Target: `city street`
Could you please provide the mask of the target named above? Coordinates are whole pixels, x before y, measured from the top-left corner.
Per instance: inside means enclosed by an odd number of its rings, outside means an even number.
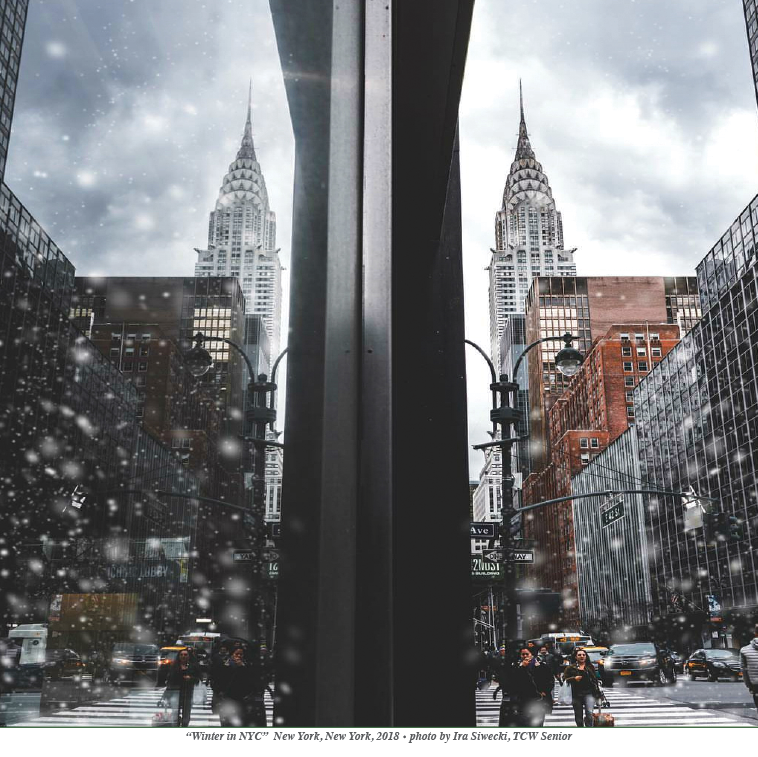
[[[615,716],[615,727],[642,726],[718,726],[731,727],[758,726],[758,719],[746,688],[742,683],[710,683],[698,681],[680,680],[675,687],[656,687],[644,684],[620,686],[605,689],[610,705],[610,712]],[[492,697],[493,688],[477,691],[477,726],[497,726],[501,699],[499,694],[496,703]],[[545,727],[574,727],[574,718],[572,708],[566,705],[557,705],[545,721]]]
[[[68,710],[63,710],[50,714],[19,720],[8,725],[19,727],[103,726],[134,727],[150,726],[153,715],[158,711],[158,704],[164,689],[135,689],[124,695],[102,702],[93,703]],[[211,711],[211,692],[209,688],[205,703],[201,705],[193,705],[189,727],[220,727],[219,717]],[[265,696],[268,726],[273,723],[273,703],[267,691]]]

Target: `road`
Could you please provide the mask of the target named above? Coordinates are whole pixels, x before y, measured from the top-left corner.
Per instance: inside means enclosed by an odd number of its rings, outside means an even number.
[[[605,690],[617,727],[634,726],[707,726],[742,727],[758,726],[758,716],[745,686],[741,683],[679,680],[675,686],[657,687],[645,684],[617,685]],[[499,694],[497,702],[493,701],[494,687],[476,692],[478,726],[497,726],[500,701]],[[545,727],[575,727],[572,707],[557,705],[545,721]]]

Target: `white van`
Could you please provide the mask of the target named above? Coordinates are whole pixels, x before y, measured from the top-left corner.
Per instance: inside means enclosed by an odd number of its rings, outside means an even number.
[[[48,629],[47,624],[21,624],[9,631],[8,638],[12,639],[21,646],[21,650],[18,665],[37,664],[42,664],[45,660],[45,656],[48,633]]]

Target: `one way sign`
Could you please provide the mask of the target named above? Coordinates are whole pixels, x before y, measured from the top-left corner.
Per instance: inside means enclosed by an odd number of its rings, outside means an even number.
[[[534,563],[534,550],[528,550],[520,551],[514,550],[510,550],[507,554],[508,556],[507,561],[521,563]],[[483,559],[493,562],[505,562],[505,552],[501,549],[483,551]]]

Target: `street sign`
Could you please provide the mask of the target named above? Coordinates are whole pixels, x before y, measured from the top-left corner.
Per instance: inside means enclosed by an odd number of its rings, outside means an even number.
[[[497,538],[497,528],[498,524],[489,522],[470,522],[470,538],[487,539],[492,539]]]
[[[622,500],[620,500],[600,513],[601,519],[601,526],[605,527],[625,516],[624,508],[624,504]]]
[[[502,564],[486,560],[479,556],[471,556],[471,573],[472,577],[487,578],[502,577],[503,573]]]
[[[234,551],[233,556],[233,562],[253,562],[255,559],[255,554],[253,550],[247,550],[243,551]]]
[[[511,550],[508,562],[533,563],[534,561],[534,551],[527,550],[523,551]]]
[[[506,562],[534,563],[534,550],[512,550],[507,551],[508,558]],[[504,550],[500,549],[489,550],[482,553],[483,560],[500,563],[506,561]]]

